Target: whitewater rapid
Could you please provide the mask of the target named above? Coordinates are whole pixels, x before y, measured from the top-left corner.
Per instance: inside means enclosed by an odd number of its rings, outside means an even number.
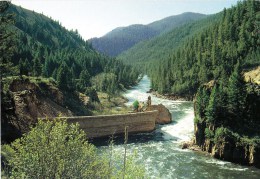
[[[144,76],[137,86],[125,92],[124,96],[128,99],[127,105],[131,105],[136,100],[146,102],[149,95],[152,97],[152,104],[159,104],[161,103],[168,108],[172,115],[173,122],[166,125],[157,125],[156,130],[151,133],[138,134],[129,136],[127,148],[129,152],[137,151],[137,162],[145,167],[146,171],[150,178],[170,179],[175,178],[188,178],[186,179],[194,178],[198,179],[209,178],[234,178],[239,179],[256,178],[260,179],[260,170],[250,167],[245,167],[228,162],[215,159],[207,155],[191,151],[187,149],[183,150],[181,149],[180,144],[184,141],[189,141],[193,137],[194,129],[194,116],[193,103],[185,101],[175,101],[159,98],[146,92],[150,90],[150,81],[148,77]],[[124,151],[123,140],[118,139],[114,147],[115,152],[123,155]],[[102,146],[98,148],[105,151],[108,150],[108,146]]]

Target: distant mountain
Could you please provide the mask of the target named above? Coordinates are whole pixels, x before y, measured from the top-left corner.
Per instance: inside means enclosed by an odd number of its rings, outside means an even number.
[[[179,15],[172,16],[164,18],[164,19],[153,22],[147,25],[148,26],[153,29],[159,32],[160,33],[167,32],[174,29],[174,28],[179,27],[190,22],[196,21],[206,17],[206,15],[198,13],[188,12],[186,12]]]
[[[104,36],[99,38],[93,38],[88,41],[92,44],[93,48],[102,53],[112,56],[116,56],[126,50],[130,48],[139,42],[147,40],[176,28],[190,22],[204,18],[207,16],[203,14],[187,12],[182,14],[168,17],[161,20],[156,21],[147,25],[136,24],[125,27],[120,27],[115,29],[108,33]]]
[[[153,61],[156,61],[169,58],[170,54],[176,49],[187,39],[191,37],[199,31],[207,27],[220,20],[221,14],[219,13],[215,15],[208,16],[200,20],[190,22],[183,25],[175,28],[158,36],[152,38],[148,40],[140,42],[127,50],[118,55],[117,58],[127,64],[132,64],[138,66],[145,67],[141,64]]]
[[[104,36],[100,38],[94,38],[90,40],[90,43],[92,43],[93,48],[102,53],[112,56],[117,56],[117,55],[131,47],[137,43],[143,40],[149,39],[159,34],[158,33],[157,31],[147,26],[139,24],[136,25],[132,25],[124,28],[120,27],[113,30]]]

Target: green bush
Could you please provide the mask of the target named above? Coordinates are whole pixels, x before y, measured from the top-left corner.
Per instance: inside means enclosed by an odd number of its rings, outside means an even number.
[[[103,155],[98,155],[95,146],[87,142],[85,133],[79,129],[79,124],[73,124],[69,125],[65,122],[57,119],[53,121],[41,121],[27,134],[13,142],[11,145],[5,145],[2,149],[2,156],[4,156],[5,168],[4,174],[11,178],[107,178],[107,176],[111,176],[111,178],[122,178],[122,174],[127,178],[144,178],[144,169],[141,167],[135,164],[134,159],[130,157],[127,161],[126,169],[124,174],[122,165],[119,166],[111,165],[112,157],[106,157]],[[115,164],[120,164],[120,161],[113,159]],[[132,171],[137,171],[136,173]]]
[[[196,124],[203,122],[203,118],[202,120],[199,116],[195,116],[194,121],[195,125]]]
[[[213,139],[214,137],[214,132],[207,128],[205,128],[205,137],[208,139]]]
[[[223,127],[220,127],[216,129],[214,139],[214,143],[216,144],[220,142],[221,139],[222,141],[223,137],[225,137],[227,135],[228,131],[228,129]]]
[[[93,102],[98,102],[99,104],[100,101],[97,94],[96,90],[92,87],[88,87],[87,89],[86,87],[85,94],[86,95],[90,97],[90,101]]]
[[[136,99],[136,101],[134,101],[133,106],[135,110],[138,109],[139,105],[139,103]]]

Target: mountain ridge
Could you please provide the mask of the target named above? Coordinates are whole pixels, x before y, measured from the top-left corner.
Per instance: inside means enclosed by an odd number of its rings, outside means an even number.
[[[102,53],[112,56],[116,56],[126,50],[130,48],[136,44],[142,41],[148,40],[159,35],[169,31],[170,30],[176,28],[189,22],[204,18],[206,15],[198,13],[185,12],[179,15],[170,16],[145,25],[143,24],[134,24],[129,26],[123,27],[118,27],[109,32],[103,36],[99,38],[94,38],[87,40],[92,44],[93,48]]]

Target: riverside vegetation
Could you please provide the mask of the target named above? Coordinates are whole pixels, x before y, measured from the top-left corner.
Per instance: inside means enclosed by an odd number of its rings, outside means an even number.
[[[55,115],[59,112],[74,115],[91,114],[90,109],[96,106],[103,99],[97,98],[100,91],[108,94],[107,101],[113,102],[113,95],[124,88],[136,84],[141,68],[152,78],[152,88],[162,94],[184,95],[195,97],[195,143],[205,150],[212,153],[215,157],[244,164],[259,166],[259,125],[259,83],[254,83],[254,78],[244,83],[241,74],[260,65],[260,45],[259,38],[260,1],[246,1],[238,2],[236,6],[192,23],[188,23],[173,30],[139,43],[115,58],[111,58],[101,54],[94,50],[90,43],[83,40],[76,30],[67,31],[60,23],[45,16],[13,5],[4,1],[0,1],[0,23],[1,94],[1,105],[3,113],[1,122],[2,128],[12,132],[18,130],[19,135],[3,141],[9,143],[21,136],[20,124],[33,124],[36,128],[30,128],[26,126],[28,134],[9,145],[3,146],[2,154],[5,158],[4,172],[6,176],[24,176],[25,171],[32,171],[32,176],[39,176],[46,168],[38,171],[35,166],[48,167],[40,162],[48,160],[42,156],[54,156],[49,163],[54,165],[57,177],[68,176],[77,169],[80,176],[91,175],[100,178],[106,174],[117,177],[121,170],[120,166],[114,166],[117,170],[110,175],[106,170],[111,169],[111,158],[102,162],[92,146],[84,140],[81,132],[74,126],[69,126],[64,122],[59,122],[55,125],[51,122],[36,124],[36,119],[32,116],[44,115],[46,111],[37,111],[40,105],[44,105],[46,109],[54,107]],[[80,147],[76,150],[80,153],[82,158],[87,157],[92,160],[85,165],[96,173],[87,170],[83,171],[68,164],[66,160],[67,154],[72,154],[69,159],[73,159],[74,144]],[[53,140],[53,145],[51,149],[57,153],[47,154],[48,150],[42,151],[41,147],[46,148],[38,140],[46,141],[52,138],[41,129],[54,133],[59,141]],[[125,172],[125,176],[139,171],[134,166]],[[56,143],[60,145],[62,154],[56,150]],[[76,158],[79,165],[85,163],[80,158]],[[27,120],[29,110],[31,119],[35,121]],[[59,132],[63,133],[67,138],[60,137]],[[68,146],[71,147],[72,151],[64,149]],[[28,158],[33,159],[34,163],[28,162]],[[17,115],[16,110],[24,112]],[[72,129],[68,133],[63,129]],[[93,103],[88,106],[87,100]],[[141,170],[139,176],[144,177]],[[28,106],[32,101],[34,105]],[[65,171],[69,166],[71,170]],[[35,142],[27,142],[35,139]],[[21,118],[20,114],[26,118]],[[28,149],[28,153],[23,150]]]
[[[1,136],[1,142],[11,144],[1,145],[2,173],[2,178],[69,178],[73,177],[84,178],[88,177],[107,178],[116,178],[120,177],[129,178],[144,177],[144,170],[134,162],[134,156],[128,156],[125,165],[122,158],[117,160],[111,149],[109,157],[98,155],[94,146],[88,143],[84,133],[78,129],[78,125],[69,125],[64,121],[38,121],[37,117],[56,116],[60,113],[67,116],[76,115],[90,115],[94,103],[100,103],[97,91],[113,96],[127,87],[136,83],[139,74],[136,70],[114,59],[100,54],[94,50],[88,42],[84,41],[76,31],[67,31],[60,23],[45,16],[16,6],[7,1],[0,1],[0,28],[1,90]]]
[[[152,82],[152,88],[161,94],[184,97],[195,98],[195,135],[196,139],[195,143],[199,145],[202,149],[212,153],[215,157],[239,163],[254,165],[259,167],[259,150],[260,146],[259,139],[259,105],[259,83],[254,83],[255,79],[248,80],[247,83],[243,82],[243,73],[252,70],[259,69],[260,61],[260,37],[259,30],[260,26],[259,22],[260,18],[260,1],[239,1],[236,6],[229,9],[225,9],[221,12],[198,21],[182,26],[162,35],[140,43],[118,56],[118,59],[130,64],[131,62],[137,68],[141,68],[147,72],[151,78]],[[208,82],[212,83],[211,87],[207,87]]]
[[[55,117],[60,113],[67,116],[76,115],[90,115],[95,114],[104,109],[105,104],[100,103],[97,92],[107,93],[110,99],[117,98],[120,91],[136,83],[139,74],[134,68],[130,67],[115,59],[100,54],[92,48],[88,42],[83,40],[77,31],[69,31],[62,27],[60,23],[40,14],[22,8],[5,1],[0,1],[1,20],[0,28],[1,30],[1,43],[0,47],[1,57],[1,94],[2,98],[1,103],[3,113],[1,123],[5,131],[12,132],[2,136],[8,136],[8,139],[4,137],[3,141],[12,141],[23,133],[28,131],[30,125],[35,123],[38,117],[45,117],[43,116]],[[14,135],[13,130],[18,135]]]
[[[250,81],[246,84],[241,74],[239,63],[234,67],[235,68],[230,77],[227,86],[224,86],[222,82],[212,81],[208,84],[200,87],[196,95],[194,104],[195,112],[195,139],[194,143],[201,147],[201,149],[210,153],[215,157],[226,160],[242,164],[253,165],[259,168],[260,166],[260,134],[259,130],[260,124],[260,117],[259,108],[260,104],[259,95],[260,95],[259,84]],[[260,72],[258,67],[257,71]]]
[[[80,129],[78,124],[73,124],[69,125],[64,121],[57,119],[53,121],[39,121],[34,128],[31,128],[30,132],[29,132],[9,145],[3,145],[1,150],[2,162],[2,178],[81,178],[124,178],[128,179],[133,178],[146,178],[149,176],[145,176],[144,168],[136,163],[134,159],[134,154],[128,154],[127,158],[123,156],[118,155],[113,152],[113,143],[111,143],[109,152],[103,155],[99,155],[94,145],[89,143],[86,139],[86,134]]]

